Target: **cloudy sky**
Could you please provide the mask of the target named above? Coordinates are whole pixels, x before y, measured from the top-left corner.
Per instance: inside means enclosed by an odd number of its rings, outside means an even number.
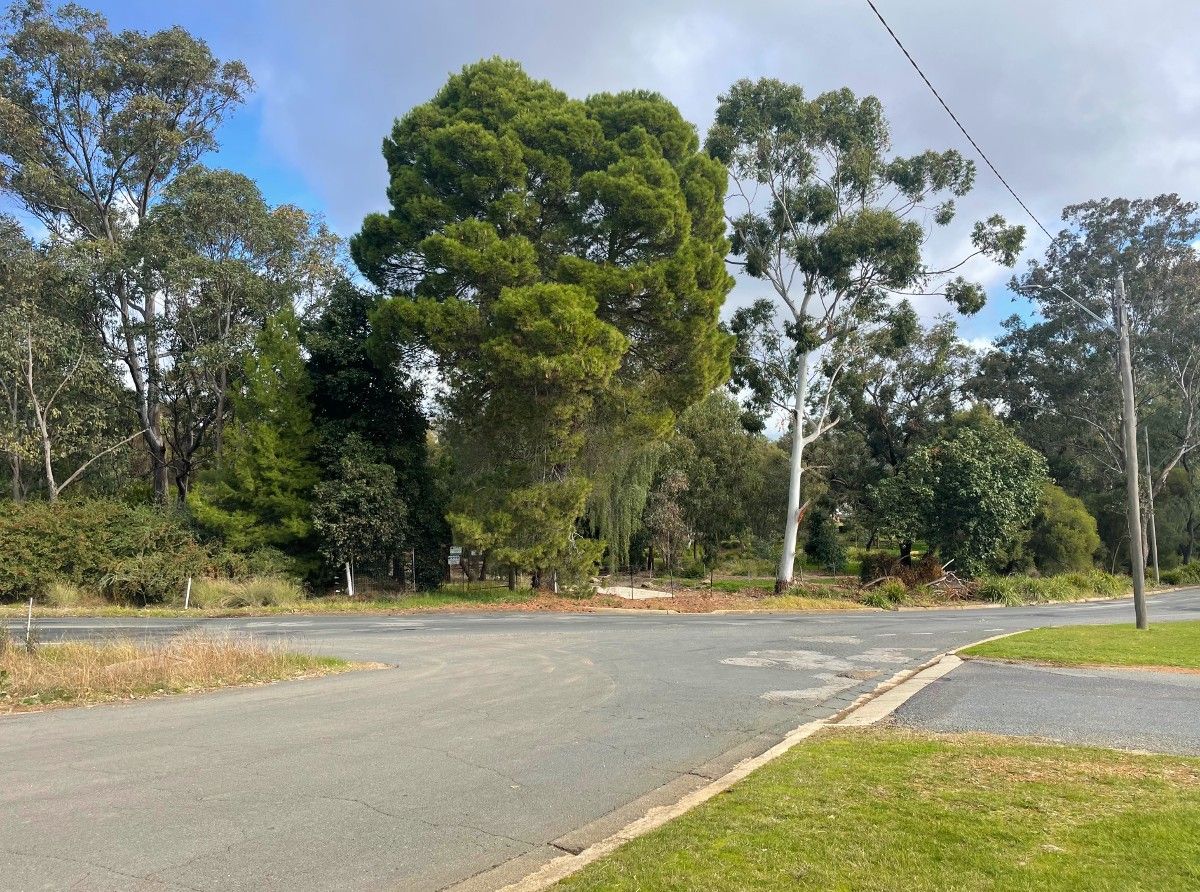
[[[674,101],[703,134],[710,123],[718,94],[739,77],[773,76],[801,84],[812,93],[843,86],[881,97],[891,122],[897,152],[968,146],[873,16],[865,0],[686,0],[610,0],[590,3],[544,0],[449,0],[435,3],[406,0],[106,0],[86,3],[107,13],[114,28],[155,29],[178,23],[209,42],[219,56],[243,58],[259,84],[253,100],[225,127],[218,164],[253,174],[273,202],[293,202],[324,215],[341,234],[353,234],[365,213],[384,208],[385,169],[378,149],[394,118],[432,95],[450,72],[482,57],[500,55],[520,60],[528,71],[576,96],[635,87],[655,89]],[[877,5],[977,140],[1052,232],[1064,204],[1104,196],[1140,196],[1172,191],[1200,198],[1200,2],[1188,0],[877,0]],[[977,190],[965,201],[955,231],[933,247],[947,258],[964,249],[970,221],[995,211],[1029,223],[991,174],[981,169]],[[985,340],[1017,306],[1001,286],[1008,273],[983,267],[972,271],[993,285],[990,306],[963,326],[965,336]],[[756,286],[738,285],[737,301],[757,296]],[[1032,237],[1026,254],[1040,253],[1045,238]],[[927,316],[939,311],[931,302],[920,309]]]

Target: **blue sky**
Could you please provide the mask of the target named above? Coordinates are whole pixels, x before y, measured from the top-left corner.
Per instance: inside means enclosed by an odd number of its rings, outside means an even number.
[[[745,0],[737,4],[704,0],[611,0],[603,4],[537,0],[448,0],[439,4],[395,0],[202,0],[84,0],[107,15],[113,27],[154,30],[178,23],[207,41],[221,58],[242,58],[259,85],[252,99],[222,128],[222,152],[210,161],[254,176],[271,202],[291,202],[323,215],[343,235],[353,234],[365,212],[383,209],[386,176],[378,145],[395,117],[432,95],[450,71],[493,54],[519,59],[529,71],[574,95],[642,86],[661,91],[704,133],[719,93],[738,77],[771,75],[802,84],[812,93],[843,86],[880,96],[892,121],[896,151],[968,146],[896,50],[863,0]],[[880,0],[879,6],[976,137],[1052,232],[1064,204],[1109,195],[1141,196],[1174,190],[1189,198],[1200,195],[1200,6],[1192,0],[1007,0],[1003,3],[954,0]],[[976,191],[960,204],[960,219],[928,245],[933,263],[962,257],[971,222],[997,210],[1013,221],[1028,222],[990,174],[981,169]],[[961,324],[964,337],[979,340],[995,335],[999,321],[1021,307],[1002,287],[1010,272],[981,264],[968,271],[988,283],[993,297],[985,311]],[[755,284],[739,284],[731,301],[737,304],[761,295]],[[929,299],[917,307],[928,319],[946,308]],[[1042,251],[1045,239],[1031,238],[1027,257]]]

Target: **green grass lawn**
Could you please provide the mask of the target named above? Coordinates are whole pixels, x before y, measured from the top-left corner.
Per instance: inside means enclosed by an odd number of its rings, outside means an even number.
[[[773,892],[777,890],[842,890],[846,892],[1019,890],[1200,890],[1200,759],[1137,755],[1097,749],[1053,746],[987,736],[936,736],[904,731],[871,729],[821,733],[685,816],[631,843],[559,884],[555,889],[643,892]]]
[[[961,653],[966,656],[1067,665],[1153,666],[1200,670],[1200,621],[1155,623],[1148,631],[1138,631],[1133,624],[1081,626],[1036,629],[965,649]]]

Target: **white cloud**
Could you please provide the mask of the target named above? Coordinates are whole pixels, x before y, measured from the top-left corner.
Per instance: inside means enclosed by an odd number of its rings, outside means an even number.
[[[751,0],[735,5],[707,0],[616,0],[600,5],[524,0],[503,3],[469,0],[440,4],[366,0],[344,5],[315,0],[272,0],[259,18],[269,22],[248,61],[258,68],[265,139],[282,158],[299,169],[327,206],[329,218],[342,232],[352,233],[365,213],[385,207],[386,172],[378,149],[394,118],[432,95],[450,71],[493,53],[516,58],[535,76],[547,78],[574,95],[639,87],[660,90],[704,133],[711,120],[718,94],[739,77],[774,76],[804,85],[812,93],[843,86],[880,96],[891,119],[897,152],[953,147],[970,154],[970,148],[863,3],[840,0]],[[952,107],[1052,232],[1064,205],[1102,196],[1141,196],[1173,191],[1192,198],[1200,194],[1200,66],[1194,47],[1200,28],[1200,4],[1187,0],[1144,0],[1136,5],[1082,0],[1010,0],[1004,3],[893,2],[881,8]],[[996,211],[1031,226],[1027,257],[1042,251],[1046,242],[981,162],[976,191],[961,202],[958,221],[929,244],[932,258],[959,256],[971,222]],[[970,269],[998,294],[1009,273],[982,264]],[[989,310],[971,325],[995,328],[998,310]],[[761,290],[739,286],[734,299],[741,303]]]

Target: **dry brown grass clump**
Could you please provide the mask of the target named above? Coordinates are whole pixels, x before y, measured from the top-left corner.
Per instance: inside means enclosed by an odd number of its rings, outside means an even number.
[[[157,644],[129,640],[46,644],[28,650],[23,642],[8,638],[0,644],[0,713],[37,709],[53,706],[82,705],[167,694],[195,692],[236,685],[254,684],[340,671],[351,667],[345,660],[285,651],[278,647],[242,639],[191,634],[178,636]]]

